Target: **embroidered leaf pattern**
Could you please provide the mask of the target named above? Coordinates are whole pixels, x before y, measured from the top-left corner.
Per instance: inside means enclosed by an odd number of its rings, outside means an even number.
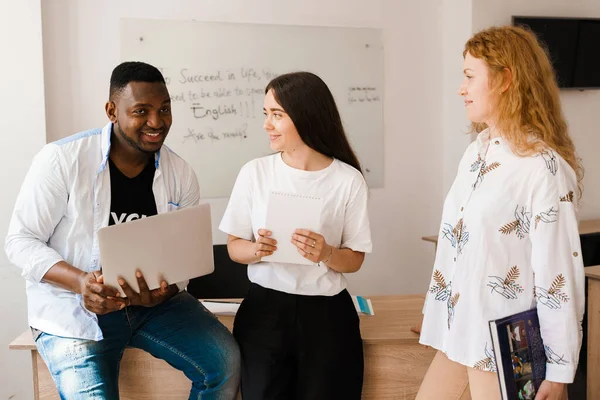
[[[556,292],[563,288],[565,285],[565,280],[562,274],[559,274],[554,280],[548,292],[549,293],[551,294]]]
[[[444,277],[440,271],[435,270],[433,274],[433,279],[436,283],[429,291],[436,294],[435,296],[435,300],[440,301],[445,301],[448,312],[448,330],[454,318],[454,308],[458,302],[458,300],[460,297],[460,293],[455,293],[453,297],[452,292],[452,282],[446,283]]]
[[[482,168],[481,174],[484,175],[497,168],[501,165],[499,162],[493,162],[483,169]]]
[[[433,279],[436,284],[429,289],[430,294],[431,293],[437,293],[447,288],[443,274],[440,271],[436,269],[433,274]]]
[[[520,272],[517,266],[513,266],[509,271],[507,274],[505,281],[504,281],[507,285],[511,283],[514,283],[517,278],[519,277],[520,273]]]
[[[519,221],[514,221],[502,226],[499,231],[503,234],[508,235],[512,233],[518,229],[519,225]]]
[[[451,282],[447,284],[443,275],[440,271],[436,269],[433,274],[433,280],[435,283],[429,290],[430,293],[435,294],[435,300],[440,301],[446,301],[450,298],[451,292]]]
[[[574,192],[573,191],[569,191],[565,196],[560,197],[560,202],[573,202],[574,194]]]
[[[497,276],[489,276],[490,280],[487,285],[487,286],[491,288],[491,293],[497,293],[501,295],[507,299],[517,299],[517,293],[522,293],[524,290],[522,286],[515,281],[520,277],[520,272],[517,266],[513,266],[508,272],[505,278],[503,279]]]
[[[470,171],[473,172],[480,170],[482,163],[483,163],[483,159],[482,159],[480,154],[478,154],[478,159],[473,163],[472,163]]]
[[[454,307],[455,307],[458,302],[460,295],[460,293],[456,293],[451,299],[451,306]]]
[[[445,280],[442,274],[439,270],[435,270],[434,273],[434,280],[441,286],[445,288],[446,287]]]
[[[458,300],[460,297],[460,293],[457,293],[453,295],[451,300],[450,298],[450,303],[452,307],[455,307],[458,302]]]
[[[486,357],[477,362],[473,367],[474,369],[484,371],[496,372],[496,363],[495,358],[493,352],[489,351],[487,347],[487,342],[485,345],[485,353]]]
[[[435,294],[435,300],[447,302],[446,303],[448,311],[448,329],[450,329],[451,323],[453,319],[454,313],[454,309],[459,299],[460,295],[461,294],[457,293],[452,296],[452,285],[450,281],[447,285],[445,279],[443,275],[440,271],[436,269],[433,274],[433,281],[436,283],[428,291]]]
[[[452,321],[453,321],[455,310],[455,308],[459,300],[460,294],[461,293],[456,293],[456,294],[448,299],[447,305],[448,311],[448,329],[450,329]]]
[[[458,249],[458,254],[462,254],[462,250],[467,243],[469,238],[469,233],[465,230],[467,229],[466,224],[463,223],[462,217],[453,228],[449,223],[444,223],[444,227],[442,230],[442,237],[448,239],[453,247]]]
[[[568,297],[565,293],[561,292],[561,289],[564,288],[565,284],[565,279],[562,274],[559,274],[555,279],[552,284],[549,290],[548,289],[548,294],[556,296],[558,298],[565,303],[569,301]]]
[[[526,210],[528,209],[524,206],[520,208],[517,204],[514,215],[515,219],[509,223],[502,226],[498,231],[505,235],[511,235],[514,231],[519,239],[524,239],[526,234],[528,234],[530,229],[530,225],[531,213]]]
[[[561,309],[561,303],[566,303],[570,300],[567,294],[562,291],[566,284],[566,280],[562,274],[558,274],[553,281],[549,289],[547,289],[537,286],[535,294],[538,302],[546,306],[551,309]]]
[[[498,162],[493,162],[488,165],[486,161],[482,159],[479,153],[477,160],[471,164],[470,172],[478,172],[476,180],[472,186],[475,190],[482,182],[486,174],[498,168],[501,164]]]
[[[477,362],[473,367],[474,369],[484,371],[489,371],[490,369],[490,365],[492,361],[489,357],[487,357]]]
[[[453,233],[459,242],[463,232],[464,227],[463,224],[463,220],[461,217],[457,223],[453,230]]]

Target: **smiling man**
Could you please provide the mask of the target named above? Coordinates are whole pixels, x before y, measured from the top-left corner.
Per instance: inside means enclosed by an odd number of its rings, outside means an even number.
[[[241,354],[230,332],[195,299],[184,290],[186,282],[169,285],[164,281],[159,289],[149,290],[141,273],[136,284],[120,283],[127,298],[120,297],[117,289],[103,284],[97,235],[100,228],[199,204],[199,190],[196,177],[190,166],[163,144],[172,123],[169,93],[162,75],[155,67],[141,62],[127,62],[115,67],[110,80],[110,97],[104,108],[110,121],[104,128],[82,132],[45,146],[35,158],[17,199],[4,249],[11,262],[21,268],[27,287],[29,321],[39,352],[48,366],[62,398],[70,400],[89,399],[118,399],[118,370],[123,351],[128,346],[143,349],[185,373],[192,383],[190,398],[215,399],[234,399],[238,390]]]

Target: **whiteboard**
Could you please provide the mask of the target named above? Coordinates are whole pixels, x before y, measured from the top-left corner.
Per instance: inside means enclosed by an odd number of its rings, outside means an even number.
[[[368,185],[373,188],[383,187],[383,48],[380,29],[265,25],[141,19],[121,19],[121,60],[126,61],[144,61],[158,67],[164,75],[172,101],[173,125],[165,143],[192,166],[198,177],[202,198],[229,196],[240,168],[251,159],[271,154],[268,137],[263,128],[263,113],[264,89],[270,80],[280,74],[301,70],[315,73],[325,81],[334,95],[349,139],[361,163]]]

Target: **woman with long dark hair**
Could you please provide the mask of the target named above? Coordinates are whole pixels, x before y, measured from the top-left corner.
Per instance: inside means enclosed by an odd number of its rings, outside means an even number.
[[[248,265],[248,275],[252,285],[236,316],[233,332],[242,351],[242,395],[245,400],[292,399],[358,400],[361,396],[363,373],[363,354],[358,315],[346,287],[344,274],[358,271],[372,246],[367,208],[368,190],[358,161],[346,137],[335,101],[326,84],[316,75],[305,71],[278,76],[267,85],[264,105],[265,121],[264,126],[275,154],[250,161],[241,169],[219,228],[228,234],[228,250],[232,260]],[[277,251],[277,244],[265,223],[268,196],[271,191],[283,192],[321,198],[324,204],[318,231],[298,229],[290,239],[302,256],[313,262],[312,266],[261,260]]]

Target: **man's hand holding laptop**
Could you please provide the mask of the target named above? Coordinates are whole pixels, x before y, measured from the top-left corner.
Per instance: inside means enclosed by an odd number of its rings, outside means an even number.
[[[121,298],[118,289],[105,285],[101,271],[93,271],[95,272],[86,273],[81,276],[80,283],[80,290],[85,308],[91,312],[100,315],[107,314],[124,308],[127,304],[127,299]]]
[[[140,306],[151,307],[161,303],[178,293],[178,288],[176,284],[170,285],[164,280],[161,281],[159,289],[149,290],[147,283],[140,270],[135,271],[139,289],[139,293],[137,292],[128,284],[124,278],[119,277],[118,282],[126,296],[126,304]]]
[[[85,308],[94,313],[100,315],[123,309],[124,307],[133,305],[149,307],[159,304],[167,300],[178,292],[177,285],[170,285],[163,280],[159,288],[150,291],[142,273],[138,270],[136,274],[139,289],[139,293],[134,290],[121,276],[118,281],[126,297],[122,297],[117,289],[109,285],[105,285],[101,271],[96,271],[83,275],[81,279],[81,292]]]

